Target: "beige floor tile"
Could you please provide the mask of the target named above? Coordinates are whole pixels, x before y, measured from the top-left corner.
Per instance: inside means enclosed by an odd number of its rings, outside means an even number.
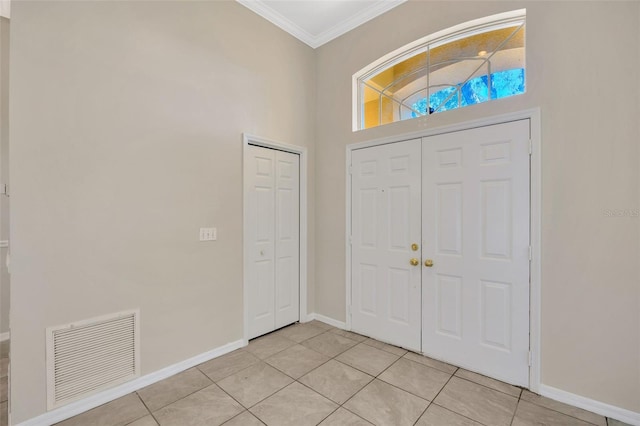
[[[313,326],[324,329],[325,330],[331,330],[335,328],[335,327],[326,323],[317,320],[313,320],[305,323],[306,324],[313,325]]]
[[[217,386],[214,384],[184,398],[155,412],[154,415],[160,426],[217,426],[232,418],[245,409]]]
[[[269,426],[311,426],[319,423],[336,409],[338,405],[306,387],[296,382],[290,385],[261,402],[251,409],[251,412],[262,421]]]
[[[244,412],[238,415],[225,423],[224,422],[224,426],[263,426],[264,424],[248,411],[244,411]]]
[[[373,379],[373,377],[335,360],[330,361],[316,369],[299,379],[300,382],[311,388],[326,397],[339,404],[342,404],[361,389]]]
[[[0,426],[8,426],[8,404],[7,402],[4,402],[0,403]]]
[[[454,366],[434,359],[423,355],[412,352],[408,352],[408,353],[404,355],[405,358],[422,364],[439,370],[447,373],[451,374],[455,373],[458,368]]]
[[[267,363],[295,379],[297,379],[328,361],[328,357],[305,347],[300,345],[295,345],[266,359]]]
[[[326,332],[326,329],[314,326],[308,323],[302,324],[298,323],[279,330],[277,334],[299,343],[322,333]]]
[[[559,412],[585,421],[600,426],[607,426],[607,422],[604,417],[591,412],[540,396],[525,389],[522,394],[521,399],[543,407],[551,409]]]
[[[265,359],[283,350],[296,344],[295,342],[275,333],[274,333],[252,340],[245,349],[256,356],[261,359]]]
[[[352,332],[346,330],[342,330],[337,328],[335,328],[331,330],[332,333],[354,340],[358,342],[362,342],[368,339],[368,337]]]
[[[319,425],[321,426],[369,426],[373,425],[369,422],[341,407],[332,414]]]
[[[405,355],[408,351],[402,348],[381,342],[377,340],[369,338],[363,341],[363,343],[376,348],[384,351],[389,352],[395,355],[401,356]]]
[[[431,404],[423,415],[416,424],[415,426],[482,426],[481,424],[458,414],[441,407],[435,404]]]
[[[399,358],[398,356],[372,347],[364,344],[359,344],[338,356],[335,359],[344,363],[367,373],[373,376],[376,376],[382,372]]]
[[[139,390],[138,394],[149,410],[153,412],[212,384],[211,380],[196,368],[192,368]]]
[[[1,358],[0,361],[0,378],[5,377],[7,377],[8,373],[8,369],[9,359],[7,358]]]
[[[3,402],[8,400],[8,377],[4,377],[0,378],[0,402]]]
[[[508,395],[460,378],[453,377],[435,399],[435,403],[457,413],[487,425],[498,426],[509,426],[512,419],[518,402],[517,398]]]
[[[427,400],[432,401],[449,380],[451,375],[427,366],[402,358],[401,358],[379,376],[379,379],[405,390]]]
[[[455,376],[463,378],[493,389],[510,395],[519,398],[522,389],[504,382],[499,381],[495,379],[490,378],[486,376],[482,375],[461,368],[456,371]]]
[[[136,393],[132,393],[105,404],[62,422],[58,423],[58,426],[119,426],[126,425],[149,414],[149,412]]]
[[[248,367],[257,363],[261,360],[250,352],[243,350],[237,350],[199,365],[197,368],[215,382],[243,370]]]
[[[627,423],[625,423],[621,421],[610,418],[607,418],[607,425],[610,426],[632,426]]]
[[[130,423],[126,426],[158,426],[158,424],[153,417],[153,416],[149,415]]]
[[[512,425],[515,426],[535,426],[539,425],[552,426],[590,426],[591,424],[578,419],[541,406],[536,405],[527,401],[521,400],[519,403]]]
[[[293,381],[291,378],[265,363],[258,363],[240,372],[226,378],[218,382],[218,385],[226,392],[247,408],[251,407],[262,400],[288,385]]]
[[[377,425],[384,426],[396,426],[413,425],[427,407],[429,402],[416,396],[376,379],[359,392],[344,405],[344,407],[367,420]]]
[[[310,339],[302,343],[302,345],[330,357],[334,357],[354,346],[358,343],[351,339],[330,332],[328,333],[324,333]]]

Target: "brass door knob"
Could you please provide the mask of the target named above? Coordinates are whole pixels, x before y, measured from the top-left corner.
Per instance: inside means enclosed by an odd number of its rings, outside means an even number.
[[[411,245],[411,249],[414,251],[417,251],[419,248],[418,244],[414,243]]]
[[[417,258],[413,258],[410,260],[410,264],[413,266],[415,266],[419,265],[420,262],[419,261]]]
[[[432,259],[426,259],[424,263],[425,267],[433,267],[434,263]]]

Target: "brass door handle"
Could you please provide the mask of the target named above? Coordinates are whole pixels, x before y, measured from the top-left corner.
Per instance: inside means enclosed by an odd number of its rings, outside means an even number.
[[[411,249],[414,251],[418,251],[419,249],[419,247],[417,243],[413,243],[411,246]]]
[[[434,263],[432,259],[426,259],[424,263],[425,267],[433,267]]]
[[[410,264],[413,266],[415,266],[419,265],[420,262],[419,261],[417,258],[413,258],[410,260]]]

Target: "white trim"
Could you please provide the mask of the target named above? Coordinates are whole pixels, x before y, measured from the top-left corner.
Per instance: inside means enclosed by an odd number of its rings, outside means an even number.
[[[8,330],[7,332],[1,333],[0,334],[0,342],[4,342],[5,341],[10,340],[10,333]]]
[[[546,385],[540,383],[540,395],[547,397],[554,400],[580,408],[593,412],[597,414],[627,423],[631,425],[640,426],[640,413],[625,409],[565,391]]]
[[[249,191],[244,184],[246,179],[244,175],[248,158],[248,144],[294,153],[300,155],[300,267],[299,318],[301,322],[307,317],[308,289],[307,275],[308,267],[308,184],[308,152],[306,147],[290,145],[243,133],[243,253],[243,337],[246,345],[249,339],[249,332],[248,291],[249,287],[248,276],[249,267],[248,260],[248,250],[250,246],[249,236],[245,231],[248,227],[249,217],[245,208],[248,204]]]
[[[15,426],[46,426],[57,423],[82,413],[164,379],[186,370],[202,363],[218,357],[244,346],[243,340],[237,340],[196,356],[164,368],[113,388],[53,410],[41,415],[25,421]]]
[[[542,245],[541,229],[542,225],[542,142],[540,109],[529,110],[531,147],[530,166],[530,242],[532,258],[530,262],[530,352],[531,362],[529,378],[529,388],[534,392],[538,392],[541,381],[541,317]]]
[[[10,16],[11,4],[10,0],[0,0],[0,16],[5,18],[10,19]]]
[[[351,231],[351,176],[349,171],[351,164],[352,153],[354,150],[425,137],[465,130],[519,120],[530,119],[530,135],[533,146],[530,170],[531,198],[530,211],[530,236],[533,255],[533,259],[530,265],[530,347],[532,359],[529,377],[529,388],[536,393],[540,386],[540,319],[541,257],[541,155],[541,117],[539,108],[526,110],[478,119],[448,126],[439,127],[352,144],[346,146],[346,216],[345,238],[346,250],[346,329],[351,331],[351,317],[348,310],[351,305],[351,246],[350,241]]]
[[[307,317],[307,322],[309,321],[316,320],[332,326],[343,330],[347,330],[347,326],[345,322],[339,321],[329,317],[320,314],[314,313],[310,313]]]
[[[446,42],[452,41],[458,38],[472,35],[477,30],[485,31],[494,27],[499,28],[505,23],[518,19],[526,19],[526,8],[500,13],[465,22],[428,35],[405,45],[385,55],[353,74],[352,79],[352,132],[363,130],[361,113],[360,84],[360,80],[369,79],[373,74],[389,68],[403,61],[409,57],[423,52],[429,47],[435,47],[442,42],[442,38]]]
[[[314,49],[336,38],[403,3],[408,0],[379,0],[372,3],[369,7],[346,19],[317,35],[313,35],[260,0],[236,0],[236,1],[308,45]]]

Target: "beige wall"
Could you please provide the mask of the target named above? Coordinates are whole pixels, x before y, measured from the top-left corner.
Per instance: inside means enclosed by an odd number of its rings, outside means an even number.
[[[345,320],[344,160],[346,144],[533,107],[541,107],[543,129],[543,205],[542,372],[544,384],[640,412],[640,357],[639,218],[606,218],[603,210],[640,208],[639,134],[640,3],[570,2],[410,2],[314,51],[234,2],[14,2],[12,9],[11,113],[12,245],[12,418],[17,423],[45,412],[44,328],[138,306],[142,313],[142,367],[145,374],[242,337],[242,250],[241,131],[308,147],[311,153],[310,198],[310,238],[310,311]],[[351,133],[351,74],[384,54],[425,35],[468,20],[527,5],[528,94],[434,116],[431,124],[416,120]],[[196,241],[199,226],[218,226],[219,240],[213,244]]]
[[[0,16],[0,184],[9,182],[9,105],[9,19]],[[8,248],[0,248],[0,333],[4,333],[9,331],[9,302],[10,298],[9,289],[9,277],[8,270],[6,266],[5,258],[8,252]],[[0,240],[9,240],[9,198],[0,194]]]
[[[235,2],[13,2],[11,23],[11,99],[12,261],[12,416],[15,424],[45,412],[45,327],[133,308],[141,308],[141,362],[143,375],[242,338],[242,131],[309,148],[313,166],[315,103],[315,60],[313,50]],[[198,243],[198,227],[217,226],[218,242]],[[309,188],[312,201],[314,184],[311,174]],[[313,256],[314,235],[310,235],[310,252]]]
[[[542,120],[542,383],[553,387],[635,411],[640,413],[640,332],[639,217],[610,218],[605,216],[604,209],[640,209],[638,163],[639,72],[639,2],[425,2],[411,1],[317,49],[318,87],[316,157],[316,312],[344,321],[345,315],[345,148],[347,144],[513,111],[541,107]],[[527,6],[527,94],[437,115],[429,122],[414,120],[351,133],[351,78],[354,73],[383,55],[428,34],[465,21]]]

